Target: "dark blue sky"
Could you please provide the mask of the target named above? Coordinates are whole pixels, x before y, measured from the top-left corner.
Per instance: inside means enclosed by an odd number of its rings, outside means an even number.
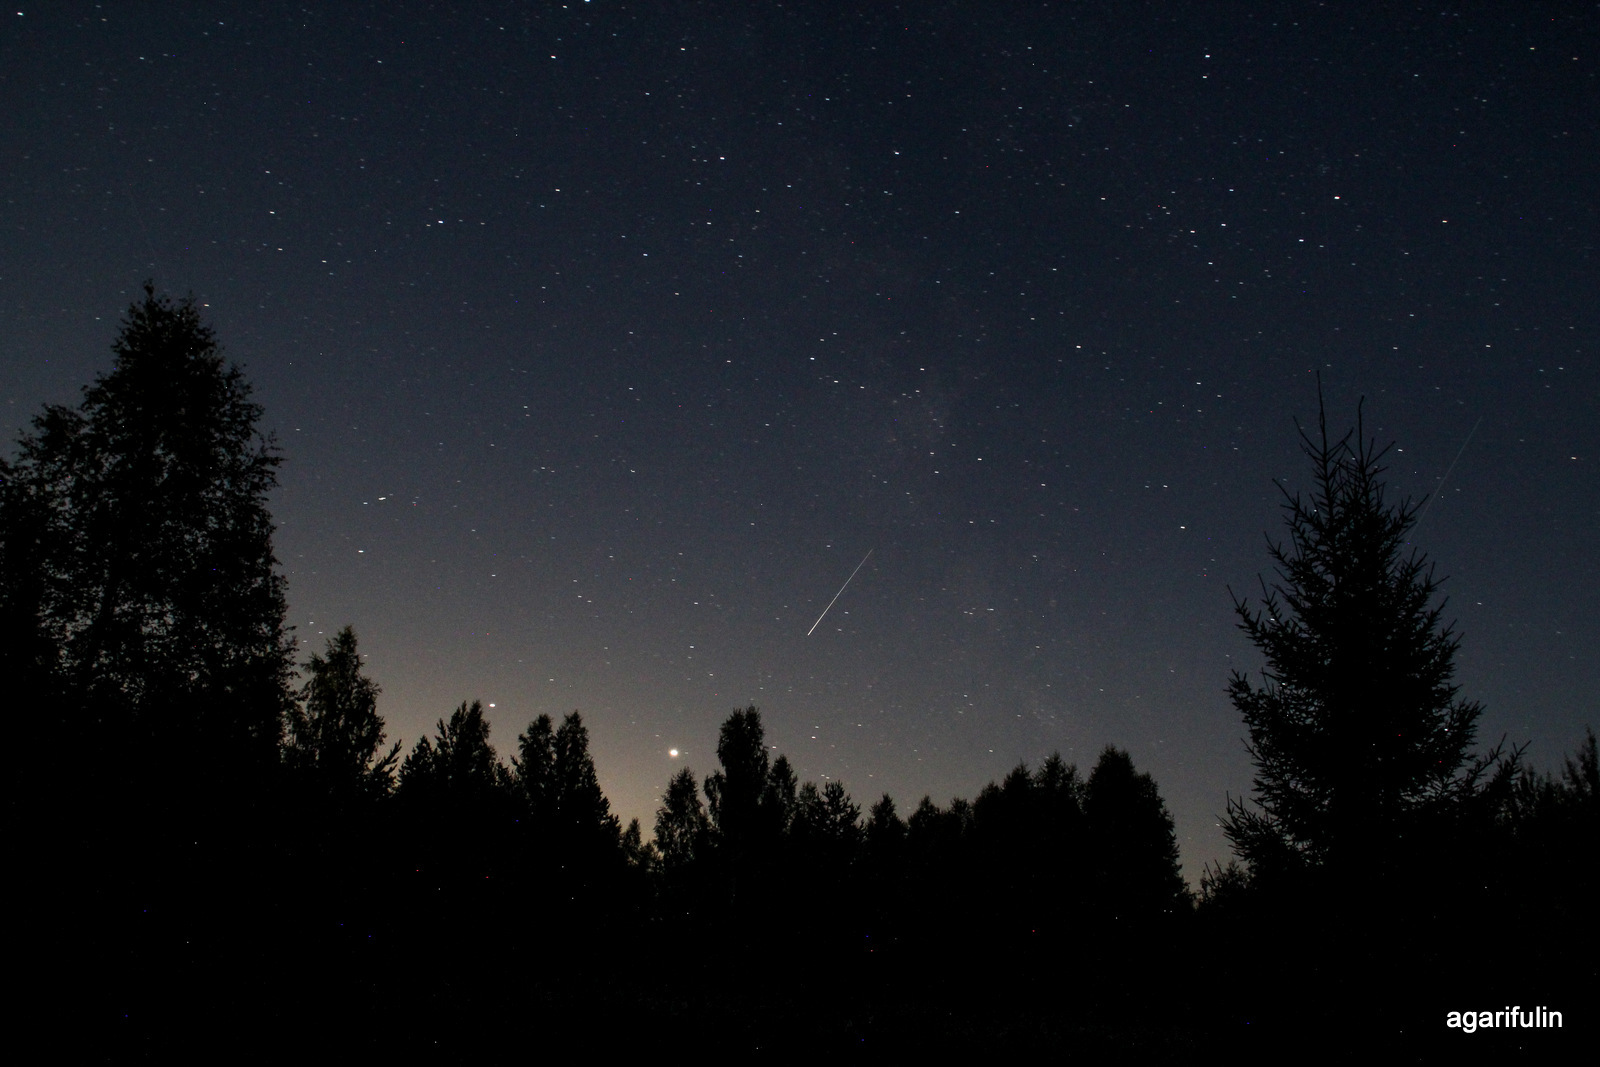
[[[196,298],[253,383],[287,457],[274,507],[296,631],[311,649],[345,622],[356,626],[393,735],[410,741],[464,698],[489,701],[500,751],[536,713],[585,712],[604,788],[622,814],[650,822],[659,791],[683,760],[703,774],[727,711],[753,702],[804,778],[841,778],[857,799],[946,800],[1056,750],[1085,766],[1110,742],[1155,776],[1176,817],[1187,876],[1227,852],[1213,817],[1251,782],[1241,722],[1223,694],[1230,669],[1261,665],[1235,629],[1228,589],[1252,592],[1282,521],[1274,480],[1305,487],[1294,422],[1314,422],[1319,371],[1335,425],[1350,425],[1362,395],[1398,496],[1439,492],[1416,538],[1448,580],[1464,695],[1484,702],[1483,738],[1530,741],[1534,763],[1549,767],[1598,719],[1596,432],[1600,429],[1597,19],[1593,7],[1232,5],[978,3],[834,5],[350,3],[311,13],[277,4],[23,6],[0,23],[0,384],[6,437],[107,368],[118,317],[144,280]],[[867,551],[873,555],[813,635],[805,632]]]

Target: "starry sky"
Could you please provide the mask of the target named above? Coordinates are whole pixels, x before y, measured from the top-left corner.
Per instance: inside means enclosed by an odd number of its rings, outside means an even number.
[[[483,699],[502,755],[534,715],[583,711],[604,789],[621,815],[649,823],[675,769],[712,770],[717,726],[734,707],[754,704],[803,779],[841,779],[857,800],[945,801],[1057,750],[1086,769],[1109,743],[1154,775],[1175,817],[1186,877],[1228,854],[1216,815],[1251,783],[1241,721],[1223,693],[1231,670],[1262,665],[1236,628],[1229,591],[1254,592],[1282,523],[1280,490],[1308,487],[1295,424],[1315,424],[1319,373],[1331,421],[1391,442],[1390,491],[1431,501],[1414,538],[1447,580],[1463,695],[1485,703],[1481,738],[1526,741],[1535,766],[1556,763],[1600,717],[1596,437],[1599,428],[1600,22],[1593,5],[1223,3],[564,3],[60,3],[8,8],[0,25],[0,432],[11,442],[45,402],[68,402],[109,363],[119,318],[144,281],[195,299],[251,380],[286,459],[272,504],[296,634],[309,652],[347,622],[356,628],[392,735],[410,743],[462,700]]]

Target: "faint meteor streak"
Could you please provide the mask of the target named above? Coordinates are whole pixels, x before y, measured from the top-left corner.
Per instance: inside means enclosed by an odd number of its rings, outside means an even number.
[[[1411,532],[1414,536],[1416,530],[1425,518],[1434,501],[1441,493],[1444,484],[1483,421],[1481,416],[1477,421],[1441,478],[1434,492],[1430,494]]]
[[[864,564],[871,555],[874,550],[870,548],[868,553],[851,573],[834,597],[824,609],[807,633],[809,638],[833,605],[839,598]]]

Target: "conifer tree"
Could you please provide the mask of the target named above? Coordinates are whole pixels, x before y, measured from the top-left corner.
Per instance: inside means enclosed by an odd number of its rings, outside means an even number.
[[[681,871],[704,854],[710,831],[710,825],[693,772],[687,766],[672,777],[657,813],[654,826],[654,840],[665,869],[670,872]]]
[[[312,655],[306,669],[310,676],[302,689],[299,702],[289,710],[285,757],[290,767],[310,779],[319,793],[337,800],[384,797],[393,790],[400,746],[398,741],[385,756],[378,754],[385,738],[384,724],[375,707],[380,686],[363,674],[354,631],[348,625],[327,642],[325,655]]]
[[[0,617],[4,619],[7,665],[51,685],[81,717],[70,726],[83,741],[158,736],[177,747],[221,744],[228,760],[275,764],[289,697],[292,647],[285,628],[284,579],[276,569],[267,501],[280,459],[272,440],[256,429],[262,413],[239,367],[229,364],[191,298],[175,304],[146,285],[144,298],[130,307],[114,345],[115,367],[86,389],[79,407],[49,405],[19,442],[18,458],[0,468]]]
[[[1288,543],[1268,542],[1278,581],[1264,585],[1259,609],[1235,597],[1240,627],[1266,658],[1261,685],[1236,670],[1228,690],[1249,731],[1248,751],[1255,766],[1253,805],[1231,799],[1223,829],[1255,877],[1270,878],[1289,871],[1322,867],[1376,874],[1393,864],[1407,844],[1438,831],[1492,780],[1507,783],[1515,760],[1500,761],[1498,750],[1476,761],[1471,757],[1481,705],[1461,698],[1452,677],[1459,638],[1444,620],[1435,569],[1406,540],[1417,520],[1417,503],[1389,501],[1383,480],[1385,452],[1366,437],[1359,414],[1356,429],[1330,442],[1325,413],[1319,412],[1319,436],[1301,432],[1302,450],[1312,465],[1313,483],[1309,496],[1284,492]]]
[[[1189,907],[1188,889],[1181,875],[1174,823],[1150,774],[1137,772],[1128,752],[1107,745],[1085,785],[1085,815],[1089,831],[1096,890],[1102,911],[1119,919],[1146,920],[1180,913]]]
[[[898,815],[894,801],[888,793],[884,793],[878,802],[872,805],[864,832],[866,842],[874,854],[894,854],[902,847],[906,834],[906,824]]]
[[[555,732],[551,716],[541,713],[518,738],[518,755],[512,759],[515,779],[535,825],[542,826],[553,822],[556,798],[555,763]]]
[[[766,812],[769,825],[773,832],[782,834],[788,831],[796,810],[798,781],[787,756],[779,755],[772,761],[760,803]]]
[[[595,766],[588,748],[588,733],[580,714],[575,711],[566,717],[554,736],[552,773],[555,787],[555,812],[562,834],[568,837],[574,846],[585,849],[614,849],[620,841],[620,825],[600,787]]]

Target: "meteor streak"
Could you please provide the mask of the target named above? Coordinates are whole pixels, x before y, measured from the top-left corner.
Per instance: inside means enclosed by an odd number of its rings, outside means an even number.
[[[1427,501],[1412,528],[1412,536],[1425,518],[1435,499],[1441,494],[1444,483],[1461,457],[1470,441],[1484,419],[1480,417],[1464,441],[1451,463],[1446,469],[1434,492],[1429,495]]]
[[[868,553],[851,573],[834,597],[824,609],[807,633],[808,638],[813,632],[853,579],[855,575],[870,557],[874,550],[870,548]]]

